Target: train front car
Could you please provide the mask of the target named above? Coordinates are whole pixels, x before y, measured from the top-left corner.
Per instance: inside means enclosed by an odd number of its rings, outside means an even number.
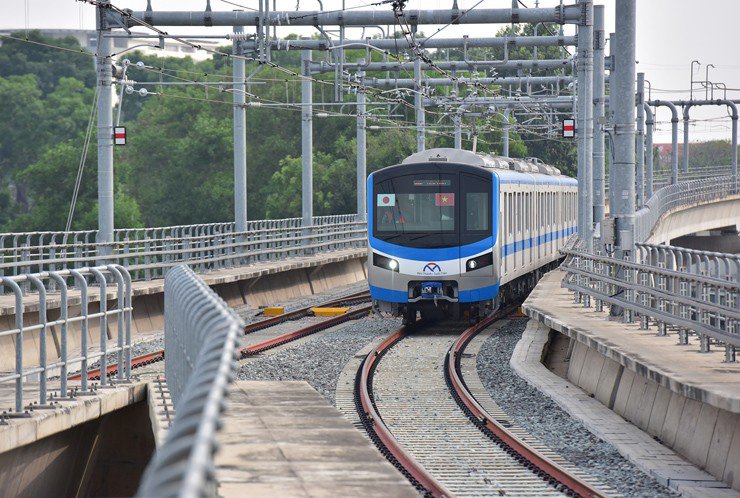
[[[449,149],[434,149],[412,155],[401,164],[374,172],[368,179],[368,280],[373,300],[379,310],[414,321],[417,310],[424,316],[448,315],[458,319],[466,310],[469,315],[484,314],[493,307],[499,288],[499,251],[497,247],[499,178],[484,166],[481,157],[471,152]]]

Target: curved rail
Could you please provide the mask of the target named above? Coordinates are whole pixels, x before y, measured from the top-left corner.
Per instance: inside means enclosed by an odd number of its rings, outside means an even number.
[[[382,356],[407,334],[407,327],[402,327],[388,337],[375,349],[366,356],[361,365],[356,378],[355,391],[355,402],[362,422],[368,434],[387,459],[403,473],[413,485],[427,496],[438,498],[454,496],[429,473],[405,450],[391,433],[376,410],[372,392],[372,377],[375,369]]]
[[[492,315],[464,331],[450,349],[445,360],[445,373],[448,384],[459,406],[482,432],[503,446],[510,452],[517,455],[526,461],[532,470],[538,473],[544,478],[565,487],[574,494],[586,498],[604,497],[605,495],[543,455],[513,434],[486,412],[475,399],[466,386],[460,370],[460,361],[467,346],[475,335],[500,318],[504,313],[498,313]]]

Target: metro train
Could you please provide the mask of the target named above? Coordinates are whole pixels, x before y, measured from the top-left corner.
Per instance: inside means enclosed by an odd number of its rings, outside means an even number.
[[[492,156],[457,149],[439,148],[413,154],[399,164],[375,171],[367,178],[368,246],[368,281],[373,304],[377,311],[403,317],[406,323],[416,321],[417,311],[424,317],[478,318],[492,311],[503,301],[530,288],[543,272],[557,265],[560,250],[569,236],[577,231],[577,181],[534,158],[520,159]]]

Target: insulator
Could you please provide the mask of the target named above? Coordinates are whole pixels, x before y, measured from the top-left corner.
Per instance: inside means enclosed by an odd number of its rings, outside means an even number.
[[[251,34],[245,33],[231,33],[226,35],[226,38],[230,40],[237,41],[248,41],[254,38],[255,35],[250,33]]]

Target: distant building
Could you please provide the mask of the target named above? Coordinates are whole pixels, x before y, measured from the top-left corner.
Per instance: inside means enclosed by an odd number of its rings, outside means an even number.
[[[160,41],[156,38],[136,38],[137,34],[144,34],[132,32],[132,37],[113,38],[113,52],[118,52],[136,46],[135,50],[138,50],[147,55],[153,55],[163,57],[190,57],[196,61],[210,59],[212,54],[203,50],[198,50],[186,44],[166,38],[164,49],[156,47]],[[93,30],[65,29],[38,29],[42,35],[52,38],[62,38],[71,36],[77,39],[82,47],[94,53],[97,46],[97,31]],[[220,43],[216,40],[198,40],[198,44],[205,48],[216,49]],[[0,30],[0,34],[7,35],[23,31],[22,29]]]

